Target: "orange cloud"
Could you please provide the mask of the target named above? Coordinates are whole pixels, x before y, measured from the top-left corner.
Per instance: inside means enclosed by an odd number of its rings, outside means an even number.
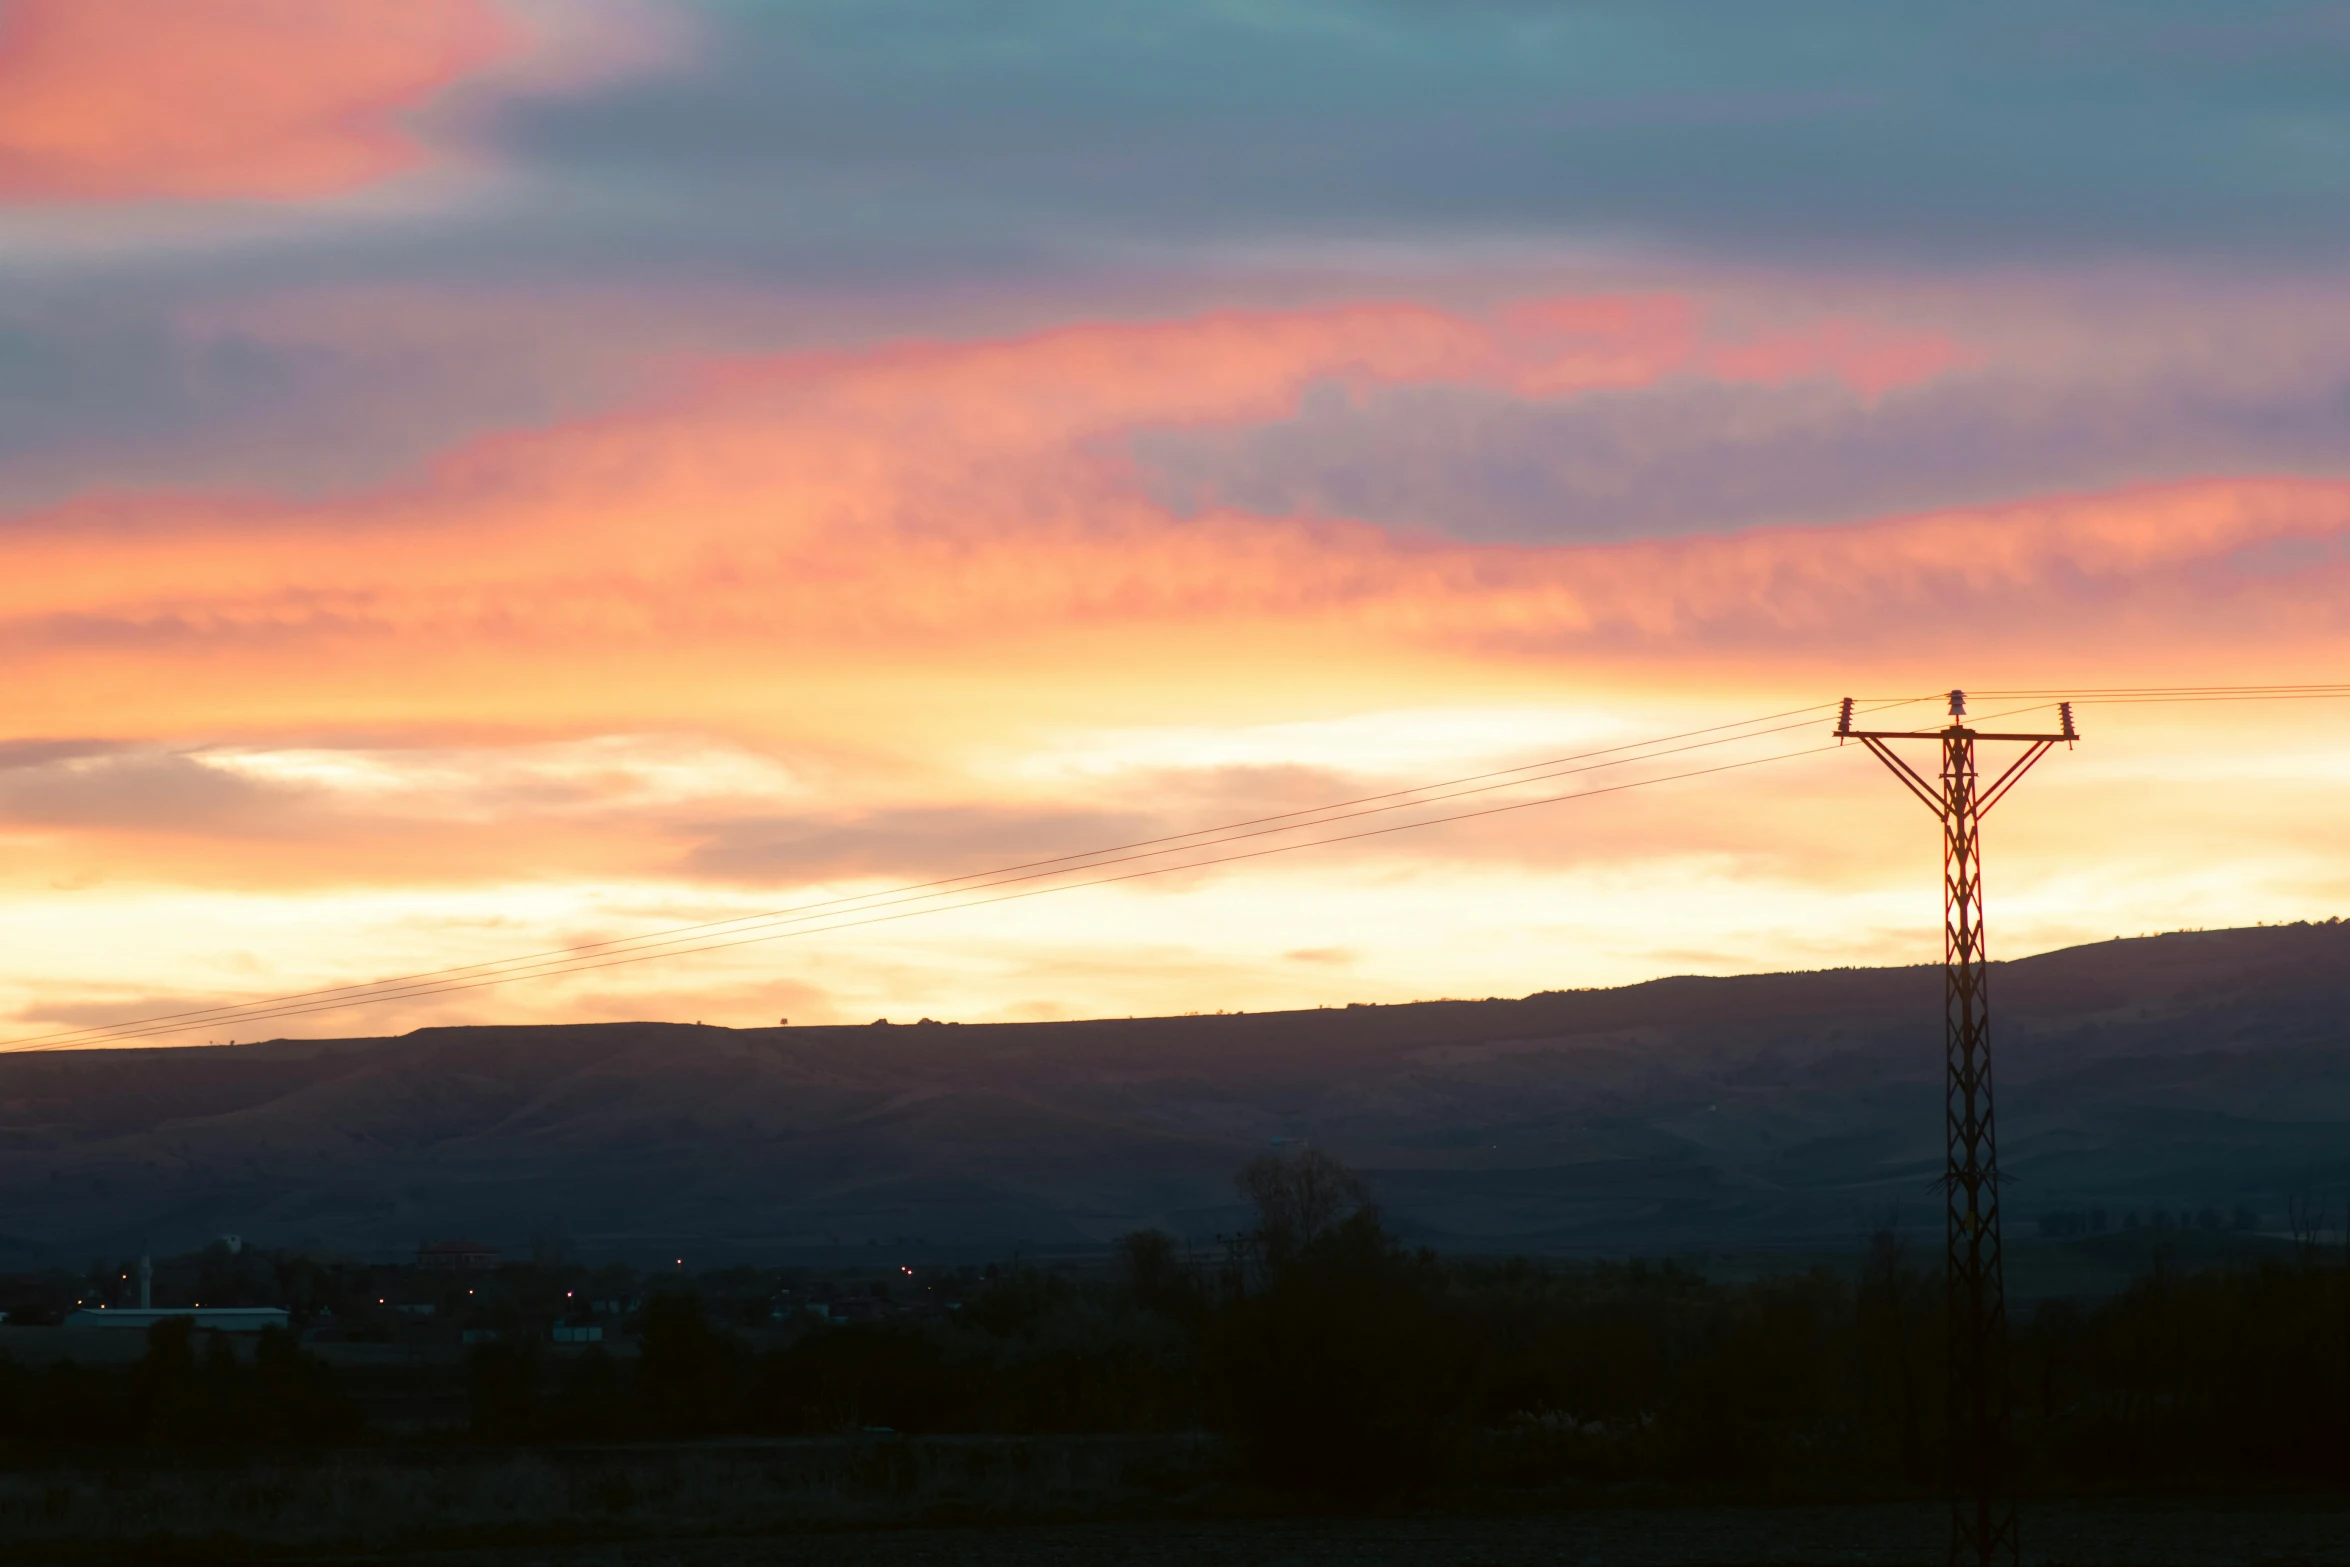
[[[0,916],[12,933],[0,1007],[28,1019],[134,1016],[716,919],[901,880],[1175,830],[1576,749],[1577,720],[1610,713],[1646,734],[1809,701],[1949,686],[2323,677],[2350,647],[2350,485],[2227,479],[1865,523],[1593,547],[1496,547],[1237,513],[1177,519],[1130,484],[1114,436],[1140,419],[1283,407],[1314,375],[1444,371],[1461,345],[1407,320],[1408,354],[1360,319],[1264,332],[1098,327],[1063,341],[919,346],[738,368],[658,408],[474,445],[405,485],[329,503],[176,497],[90,500],[0,526],[0,736],[178,737],[215,746],[0,747],[57,761],[0,781]],[[1081,1015],[1511,992],[1688,970],[1929,959],[1937,950],[1933,823],[1852,750],[1714,779],[1147,882],[278,1028],[320,1034],[494,1018]],[[2051,763],[1997,823],[1995,948],[2006,956],[2117,931],[2335,911],[2347,879],[2331,846],[2345,761],[2274,714],[2193,713],[2239,730],[2218,747],[2163,709],[2087,709],[2088,745]],[[1226,795],[1163,772],[1167,730],[1222,731],[1340,715],[1364,721],[1355,738],[1280,752],[1324,774]],[[1422,711],[1517,707],[1527,721],[1456,757],[1364,763],[1360,739]],[[1097,758],[1084,769],[1022,765],[1074,732]],[[1287,958],[1321,948],[1361,953],[1354,966]],[[1823,744],[1825,718],[1770,745]]]
[[[519,36],[484,0],[14,0],[0,16],[0,199],[94,202],[136,198],[291,199],[345,191],[414,166],[425,156],[400,119],[454,82],[516,52]]]
[[[1601,301],[1557,304],[1550,333],[1402,305],[1077,328],[1001,342],[905,344],[731,366],[661,404],[553,430],[480,440],[406,484],[332,503],[180,497],[93,498],[15,521],[0,538],[0,640],[18,674],[0,697],[0,729],[19,734],[84,733],[94,711],[131,736],[359,725],[522,724],[564,730],[703,724],[854,749],[1099,716],[1145,698],[1166,712],[1440,687],[1472,669],[1523,681],[1732,682],[1739,689],[1850,670],[1901,689],[1967,680],[2199,677],[2277,666],[2345,640],[2350,486],[2332,482],[2220,479],[1856,524],[1582,547],[1482,546],[1337,520],[1170,515],[1135,482],[1118,437],[1152,422],[1277,417],[1316,381],[1457,379],[1504,386],[1696,373],[1726,358],[1744,375],[1883,365],[1849,324],[1776,330],[1751,364],[1682,308]],[[2268,569],[2262,550],[2315,550],[2290,570]]]

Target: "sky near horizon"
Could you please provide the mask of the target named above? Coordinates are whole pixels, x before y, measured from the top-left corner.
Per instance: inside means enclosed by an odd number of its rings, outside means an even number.
[[[1206,827],[1857,696],[2350,680],[2350,17],[2338,5],[2143,3],[1916,8],[1503,0],[0,0],[0,1036],[11,1038],[633,936]],[[1655,977],[1939,959],[1935,823],[1809,711],[1797,730],[1569,781],[1573,790],[1780,755],[1765,765],[1167,876],[290,1021],[260,1031],[344,1035],[454,1022],[1012,1020],[1502,995]],[[1993,819],[1987,838],[1994,956],[2142,932],[2350,914],[2350,702],[2082,706],[2083,746],[2051,756]]]

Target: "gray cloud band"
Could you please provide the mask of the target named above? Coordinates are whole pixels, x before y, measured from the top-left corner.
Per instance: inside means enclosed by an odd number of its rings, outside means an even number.
[[[0,509],[33,505],[97,485],[219,484],[296,491],[377,481],[478,427],[544,421],[622,399],[661,355],[803,342],[847,310],[874,332],[911,329],[874,300],[1046,289],[1064,301],[1129,277],[1129,308],[1183,292],[1185,274],[1294,273],[1349,246],[1406,250],[1425,271],[1616,246],[1706,272],[1814,264],[1892,275],[2127,265],[2335,276],[2350,233],[2350,31],[2335,12],[2201,4],[1979,5],[1938,21],[1811,0],[1771,7],[1300,0],[1277,6],[801,0],[709,8],[698,64],[573,95],[483,98],[456,123],[505,174],[491,199],[459,192],[399,211],[265,225],[231,212],[219,243],[0,245]],[[1173,496],[1258,496],[1273,510],[1311,505],[1493,537],[1610,537],[1722,518],[1721,525],[2003,494],[2028,483],[2103,483],[2212,464],[2331,472],[2342,442],[2344,359],[2197,406],[2192,390],[1982,382],[1860,416],[1817,401],[1722,392],[1507,414],[1458,398],[1390,404],[1383,437],[1409,436],[1382,472],[1350,482],[1319,474],[1352,450],[1341,420],[1307,418],[1251,447],[1152,453]],[[298,297],[341,289],[541,296],[551,287],[606,291],[578,309],[596,328],[462,338],[400,330],[356,341],[188,326],[224,300]],[[712,291],[785,300],[756,330],[709,319]],[[1816,493],[1803,467],[1851,462],[1835,493]],[[1891,468],[1922,462],[1928,477],[1907,487]],[[1492,471],[1446,478],[1482,452]],[[616,324],[613,296],[642,302]]]

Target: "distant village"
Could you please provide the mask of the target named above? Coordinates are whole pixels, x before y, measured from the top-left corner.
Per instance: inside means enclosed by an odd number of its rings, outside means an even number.
[[[158,1322],[185,1317],[194,1329],[233,1334],[288,1328],[306,1345],[329,1352],[337,1344],[459,1348],[484,1342],[527,1339],[551,1345],[629,1344],[648,1294],[688,1288],[703,1301],[714,1323],[762,1339],[814,1324],[944,1317],[1001,1274],[999,1264],[942,1268],[876,1261],[835,1268],[728,1267],[689,1273],[681,1257],[672,1269],[639,1270],[619,1263],[590,1267],[569,1260],[567,1243],[544,1237],[513,1251],[462,1236],[429,1240],[400,1255],[358,1261],[317,1248],[259,1248],[226,1234],[200,1250],[94,1265],[78,1278],[62,1270],[0,1277],[0,1306],[9,1327],[84,1330],[145,1330]]]

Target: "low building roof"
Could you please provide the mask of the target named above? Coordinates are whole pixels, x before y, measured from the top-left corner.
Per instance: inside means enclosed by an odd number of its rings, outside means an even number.
[[[257,1331],[269,1326],[286,1326],[289,1312],[279,1307],[102,1307],[78,1309],[64,1320],[67,1327],[148,1328],[160,1321],[189,1318],[195,1326],[226,1331]]]

